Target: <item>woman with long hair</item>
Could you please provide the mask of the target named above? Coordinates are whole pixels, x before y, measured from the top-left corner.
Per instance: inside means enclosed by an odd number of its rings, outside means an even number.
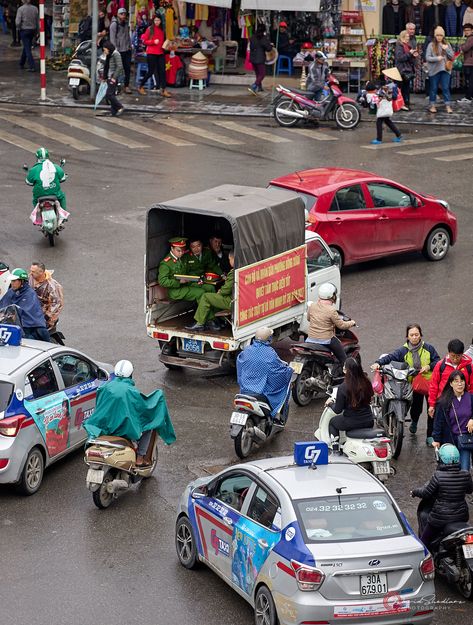
[[[428,44],[425,55],[430,83],[429,100],[430,106],[429,110],[432,114],[437,112],[435,104],[439,85],[440,85],[447,113],[452,113],[450,91],[450,85],[452,66],[451,62],[454,57],[454,53],[450,44],[446,42],[444,29],[440,26],[437,26],[434,31],[434,37],[431,43]]]
[[[452,443],[459,449],[461,470],[470,471],[472,450],[463,448],[459,440],[460,434],[473,434],[473,395],[466,391],[466,377],[462,371],[454,370],[451,374],[437,402],[435,411],[433,431],[433,446],[438,448],[445,443]]]
[[[153,76],[160,93],[163,97],[171,97],[171,95],[166,89],[165,52],[163,48],[163,44],[165,40],[165,36],[163,31],[161,17],[156,14],[153,19],[153,23],[149,26],[143,35],[142,40],[146,47],[148,70],[146,74],[141,80],[140,85],[138,90],[141,95],[147,95],[144,86],[149,79]]]
[[[410,87],[411,81],[414,77],[415,73],[416,58],[418,54],[416,49],[411,48],[409,34],[407,30],[403,30],[400,34],[395,49],[395,65],[402,77],[401,92],[405,103],[401,110],[409,110],[410,100]]]
[[[340,430],[348,432],[351,430],[361,428],[372,428],[374,422],[370,404],[373,396],[373,391],[371,383],[368,377],[364,372],[359,362],[350,356],[346,360],[343,367],[345,378],[341,385],[338,387],[336,400],[334,404],[332,399],[327,400],[325,406],[330,406],[337,416],[331,419],[329,429],[331,435],[337,437]]]
[[[272,45],[266,34],[266,29],[264,23],[259,23],[255,33],[250,39],[250,61],[253,66],[255,73],[255,81],[248,90],[255,94],[263,91],[262,83],[266,73],[266,52],[271,51]]]

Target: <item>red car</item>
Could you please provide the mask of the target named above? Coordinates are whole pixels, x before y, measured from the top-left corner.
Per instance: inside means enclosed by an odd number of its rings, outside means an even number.
[[[431,261],[442,260],[457,238],[457,219],[450,210],[448,203],[433,196],[420,194],[398,183],[366,171],[337,168],[317,168],[297,172],[271,180],[270,186],[277,186],[292,190],[299,194],[305,202],[307,215],[307,228],[320,234],[338,257],[341,265],[346,265],[410,251],[421,251]]]

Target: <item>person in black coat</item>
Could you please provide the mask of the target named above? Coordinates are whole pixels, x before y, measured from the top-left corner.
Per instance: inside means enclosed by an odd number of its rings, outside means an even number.
[[[424,7],[422,33],[423,35],[428,36],[435,27],[439,25],[445,28],[445,21],[446,7],[440,3],[440,0],[425,0]]]
[[[392,0],[383,7],[382,20],[382,34],[398,35],[405,27],[406,22],[405,15],[405,7],[403,3],[398,0]]]
[[[273,46],[266,34],[265,24],[259,23],[255,33],[250,39],[250,61],[254,68],[255,74],[255,81],[249,89],[252,93],[263,92],[262,82],[266,74],[266,53],[271,51]]]
[[[469,472],[461,470],[459,462],[461,457],[458,450],[454,445],[446,444],[439,448],[439,464],[434,474],[428,483],[422,487],[411,490],[411,496],[426,499],[435,500],[420,537],[425,546],[429,549],[436,536],[440,534],[445,526],[451,523],[458,522],[468,523],[469,511],[465,496],[473,491],[473,482]]]

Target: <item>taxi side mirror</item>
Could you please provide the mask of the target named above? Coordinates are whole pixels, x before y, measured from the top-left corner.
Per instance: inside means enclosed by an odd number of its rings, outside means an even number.
[[[205,497],[208,496],[208,489],[207,485],[204,485],[197,487],[192,490],[191,495],[192,499],[200,499]]]

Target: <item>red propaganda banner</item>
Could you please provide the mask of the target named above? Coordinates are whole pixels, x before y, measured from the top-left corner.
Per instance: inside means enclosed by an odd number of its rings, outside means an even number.
[[[302,303],[306,301],[306,246],[304,245],[262,261],[237,270],[237,280],[238,288],[236,297],[237,307],[237,327],[245,326]]]

